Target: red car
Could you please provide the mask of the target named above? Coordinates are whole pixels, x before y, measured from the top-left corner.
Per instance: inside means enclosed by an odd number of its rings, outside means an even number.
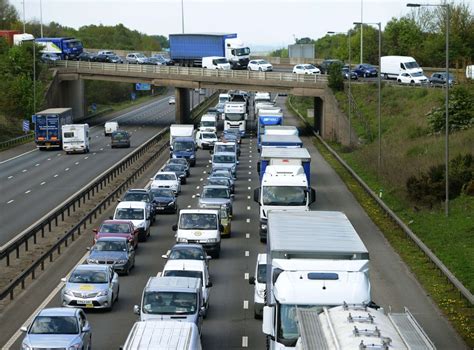
[[[134,248],[136,248],[138,244],[138,229],[135,228],[132,222],[128,221],[120,220],[105,220],[98,229],[94,229],[93,231],[95,235],[94,238],[94,244],[97,239],[104,237],[126,237]]]

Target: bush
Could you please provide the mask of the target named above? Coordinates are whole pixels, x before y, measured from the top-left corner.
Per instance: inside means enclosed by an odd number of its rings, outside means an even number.
[[[343,91],[344,89],[344,78],[342,74],[342,65],[339,63],[334,63],[330,65],[329,69],[328,86],[334,91]]]
[[[406,185],[409,197],[420,204],[432,205],[445,199],[445,164],[440,164],[435,166],[430,167],[427,173],[421,173],[418,177],[414,176],[408,178]],[[464,155],[459,155],[450,161],[449,174],[449,198],[453,199],[457,197],[463,192],[470,196],[472,192],[472,183],[474,179],[474,157],[471,153]]]

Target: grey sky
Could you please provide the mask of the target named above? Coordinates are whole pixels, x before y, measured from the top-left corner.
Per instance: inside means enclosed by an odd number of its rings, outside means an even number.
[[[361,1],[363,1],[364,15],[364,22],[382,22],[383,26],[393,17],[401,17],[410,11],[406,6],[407,0],[252,0],[206,0],[184,0],[185,32],[236,32],[242,40],[251,45],[285,46],[294,41],[293,36],[318,38],[325,35],[327,31],[347,31],[354,21],[361,21]],[[75,28],[91,24],[115,25],[121,23],[130,28],[148,34],[159,34],[164,35],[181,32],[181,0],[42,0],[43,22],[48,23],[52,21]],[[40,0],[24,0],[27,20],[40,19]],[[21,17],[23,17],[22,0],[10,0],[17,8]],[[435,4],[440,0],[432,0]]]

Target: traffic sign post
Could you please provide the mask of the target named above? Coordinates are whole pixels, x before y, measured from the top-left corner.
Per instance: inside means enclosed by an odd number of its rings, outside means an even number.
[[[30,130],[30,124],[29,120],[23,120],[22,125],[23,130],[25,133],[25,134],[29,132]]]

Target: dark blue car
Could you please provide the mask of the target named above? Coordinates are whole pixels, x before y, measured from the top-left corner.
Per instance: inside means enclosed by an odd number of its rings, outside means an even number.
[[[378,73],[377,69],[373,66],[369,64],[360,64],[356,66],[355,67],[353,70],[359,77],[365,77],[363,78],[372,77],[377,77]]]
[[[157,213],[176,213],[178,209],[176,197],[172,189],[165,188],[153,188],[149,190],[153,198],[155,204]]]

